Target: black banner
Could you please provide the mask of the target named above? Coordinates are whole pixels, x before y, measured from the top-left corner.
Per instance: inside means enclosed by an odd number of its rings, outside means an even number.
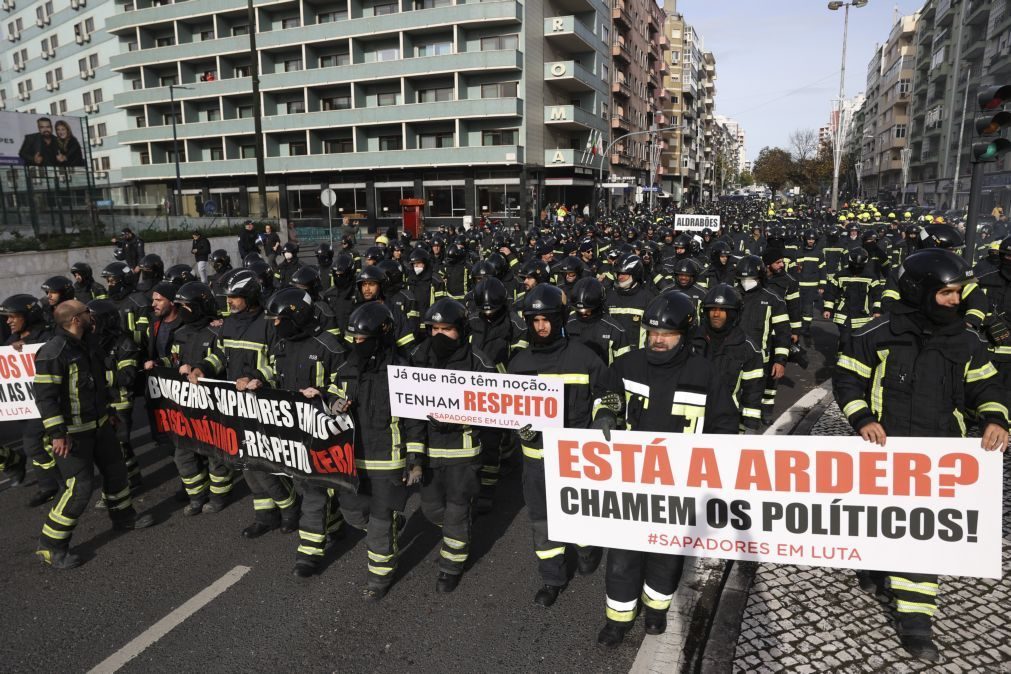
[[[330,415],[320,399],[308,399],[296,392],[262,389],[255,392],[238,392],[231,382],[203,381],[193,384],[170,368],[156,368],[147,374],[146,396],[156,432],[168,434],[176,446],[208,456],[217,457],[237,468],[249,468],[307,479],[329,487],[337,487],[357,491],[358,477],[354,462],[354,429],[352,419],[346,415]]]

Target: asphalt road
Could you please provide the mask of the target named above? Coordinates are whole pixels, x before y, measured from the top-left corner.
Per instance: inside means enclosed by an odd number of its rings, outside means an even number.
[[[158,525],[142,531],[113,535],[104,512],[89,508],[74,536],[74,546],[87,562],[76,570],[60,572],[45,567],[32,556],[45,513],[24,506],[35,485],[11,489],[0,483],[0,520],[4,539],[0,551],[0,595],[3,599],[4,637],[0,642],[0,667],[6,672],[91,670],[228,574],[249,571],[180,624],[162,625],[162,635],[122,668],[126,672],[211,671],[220,672],[259,671],[284,668],[308,671],[629,671],[643,636],[641,620],[618,650],[603,653],[594,642],[603,620],[603,567],[590,577],[575,577],[554,607],[544,610],[531,601],[540,584],[517,472],[502,480],[495,513],[476,520],[471,565],[455,594],[435,593],[439,532],[418,511],[418,495],[412,496],[395,586],[379,605],[364,600],[366,553],[361,533],[352,532],[329,551],[323,575],[305,582],[291,576],[297,539],[274,532],[256,541],[243,540],[239,531],[252,520],[252,506],[243,483],[236,488],[241,499],[220,514],[185,518],[174,496],[179,484],[173,461],[148,444],[138,452],[147,487],[137,500],[138,510],[154,512]],[[776,403],[781,411],[829,375],[822,356],[812,351],[812,364],[806,373],[791,365]],[[834,329],[816,323],[815,345],[831,354]],[[0,442],[16,432],[13,424],[1,425]]]

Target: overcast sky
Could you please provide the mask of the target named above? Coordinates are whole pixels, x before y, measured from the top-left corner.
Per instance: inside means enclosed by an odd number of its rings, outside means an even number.
[[[715,112],[740,121],[745,131],[747,156],[752,161],[764,146],[786,146],[790,132],[800,128],[816,129],[826,124],[838,93],[843,29],[843,10],[830,11],[821,0],[677,0],[676,8],[703,38],[704,49],[713,52],[716,60],[716,87]],[[845,90],[846,98],[865,90],[867,67],[876,45],[885,42],[893,24],[896,6],[900,14],[913,14],[923,5],[923,0],[870,0],[866,7],[850,9]]]

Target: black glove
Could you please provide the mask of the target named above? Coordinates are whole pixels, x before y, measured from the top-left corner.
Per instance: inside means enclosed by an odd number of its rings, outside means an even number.
[[[995,345],[1008,345],[1011,341],[1011,327],[1008,326],[1007,322],[1000,318],[995,318],[991,323],[986,326],[986,333],[991,342]]]
[[[603,407],[614,413],[616,415],[620,413],[622,408],[622,401],[620,396],[617,393],[611,392],[602,396],[599,400],[599,404]]]
[[[603,433],[604,437],[607,442],[611,442],[611,431],[616,429],[618,426],[616,418],[609,414],[599,414],[591,423],[591,428],[600,429]]]
[[[537,437],[538,431],[533,430],[530,424],[528,424],[518,429],[517,433],[520,439],[525,442],[528,442],[532,440]]]

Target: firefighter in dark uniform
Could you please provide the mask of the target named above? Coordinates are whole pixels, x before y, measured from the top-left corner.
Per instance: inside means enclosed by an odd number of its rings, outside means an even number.
[[[224,320],[219,336],[208,355],[190,371],[189,378],[193,384],[206,375],[223,374],[225,378],[235,382],[237,391],[254,390],[273,382],[273,373],[267,360],[272,329],[263,318],[261,289],[255,274],[248,269],[233,275],[227,294],[230,313]],[[295,494],[289,479],[260,471],[244,468],[243,475],[252,492],[255,517],[254,523],[243,529],[242,535],[253,540],[279,527],[283,534],[297,531],[299,514]]]
[[[147,323],[147,313],[148,300],[142,292],[136,289],[136,274],[123,262],[114,262],[106,266],[103,270],[102,275],[108,286],[108,299],[117,306],[124,331],[140,346],[144,345],[141,330]]]
[[[107,299],[107,293],[105,287],[94,280],[93,271],[90,265],[82,262],[77,262],[72,265],[70,269],[71,273],[74,278],[74,297],[80,301],[87,303],[94,299]]]
[[[524,299],[524,317],[528,325],[530,347],[516,353],[508,366],[508,373],[555,378],[564,382],[565,400],[564,421],[567,428],[588,428],[596,413],[603,415],[603,406],[594,404],[595,400],[607,400],[616,411],[620,403],[616,393],[620,384],[615,381],[603,362],[591,349],[565,336],[564,329],[567,311],[564,295],[556,286],[541,284],[527,293]],[[546,497],[541,434],[524,425],[518,432],[524,457],[523,492],[531,521],[534,547],[543,584],[533,599],[539,606],[551,607],[568,582],[564,561],[566,545],[548,539]],[[593,574],[599,564],[602,554],[600,548],[578,547],[578,570],[581,575]]]
[[[640,328],[641,318],[646,307],[655,296],[645,285],[645,270],[642,260],[637,256],[631,255],[622,260],[615,268],[615,281],[612,294],[607,301],[608,313],[625,331],[630,345],[633,349],[642,348],[645,341],[645,334]]]
[[[733,284],[733,277],[732,248],[727,242],[717,240],[710,249],[710,263],[701,276],[700,282],[707,287],[712,287],[720,283]]]
[[[739,413],[724,381],[708,359],[693,352],[690,343],[690,334],[696,324],[696,307],[688,296],[675,292],[666,292],[652,301],[643,316],[643,327],[647,334],[647,346],[618,358],[611,367],[614,381],[622,382],[621,412],[625,415],[623,428],[629,430],[669,433],[737,433]],[[598,635],[598,644],[611,649],[619,645],[635,620],[640,602],[645,609],[645,629],[648,634],[662,634],[666,629],[666,615],[681,575],[683,556],[615,549],[608,549],[606,570],[606,623]],[[604,428],[605,438],[610,442],[610,430],[618,426],[610,410],[604,410],[596,426]]]
[[[951,251],[936,249],[917,252],[904,259],[898,283],[899,301],[893,303],[888,312],[853,334],[851,346],[839,359],[832,383],[836,400],[853,427],[864,440],[885,446],[888,435],[914,437],[966,437],[965,413],[974,414],[983,432],[982,447],[986,450],[1006,450],[1008,435],[1007,395],[982,339],[965,325],[960,309],[962,286],[973,279],[969,264]],[[915,657],[935,663],[941,657],[933,641],[932,622],[939,590],[937,575],[896,572],[887,573],[898,615],[897,629],[903,648]],[[859,574],[862,588],[873,590],[876,583],[870,573]]]
[[[334,258],[334,251],[330,243],[324,242],[317,245],[315,252],[321,284],[321,292],[324,292],[332,287],[333,281],[332,273]]]
[[[673,283],[666,286],[663,290],[676,290],[692,299],[695,304],[698,313],[700,309],[702,300],[706,293],[706,288],[698,284],[698,280],[702,271],[701,267],[697,261],[690,258],[677,261],[672,267]]]
[[[64,486],[64,492],[47,517],[36,554],[45,563],[62,570],[80,565],[82,559],[69,551],[71,536],[91,497],[94,471],[97,467],[103,478],[102,491],[115,530],[130,530],[151,526],[155,521],[150,514],[138,515],[133,508],[126,469],[109,420],[109,405],[102,354],[89,342],[94,322],[86,305],[70,299],[55,310],[56,334],[36,353],[35,366],[34,393],[44,428],[52,443],[52,449]]]
[[[345,359],[347,351],[337,337],[321,329],[314,321],[314,301],[303,289],[291,288],[277,292],[269,301],[265,313],[267,320],[273,322],[276,339],[271,346],[269,356],[279,389],[298,392],[307,398],[324,398],[332,382],[334,373]],[[293,574],[300,578],[308,578],[318,573],[324,556],[327,536],[336,537],[340,535],[343,522],[338,510],[337,499],[333,489],[309,480],[296,478],[295,483],[302,498],[299,525],[299,542]]]
[[[332,284],[328,290],[324,291],[321,297],[330,305],[336,317],[337,326],[342,334],[346,327],[349,317],[354,308],[356,287],[354,259],[349,254],[342,252],[336,256],[331,274]]]
[[[210,257],[211,268],[213,272],[208,277],[207,284],[213,291],[215,287],[227,272],[232,270],[231,260],[229,254],[223,249],[218,249],[213,251]]]
[[[321,298],[322,286],[319,270],[315,267],[310,265],[306,265],[295,271],[291,279],[291,287],[300,290],[309,295],[313,305],[313,323],[322,330],[329,333],[335,337],[340,337],[341,333],[337,316],[330,304]]]
[[[792,271],[800,286],[800,301],[803,326],[800,334],[806,338],[811,337],[811,328],[814,315],[821,312],[821,295],[824,290],[826,264],[821,250],[817,244],[817,236],[815,230],[805,230],[803,237],[803,244],[796,258],[793,262]]]
[[[281,252],[283,259],[277,266],[276,276],[278,281],[278,287],[283,288],[291,285],[293,275],[305,265],[298,259],[299,247],[297,243],[289,241],[282,247]],[[270,258],[268,254],[268,263]]]
[[[997,268],[984,274],[978,278],[979,287],[985,293],[990,309],[984,324],[983,332],[988,340],[992,359],[998,371],[1002,386],[1006,394],[1005,405],[1011,404],[1011,237],[1004,239],[998,243],[998,257]]]
[[[852,332],[863,327],[881,313],[881,295],[883,282],[872,273],[866,271],[870,256],[863,248],[852,249],[848,254],[847,268],[832,278],[824,296],[824,318],[833,320],[839,330],[839,352],[847,352]]]
[[[69,278],[62,276],[55,276],[47,279],[41,286],[44,296],[40,298],[44,317],[48,326],[51,331],[54,327],[53,312],[59,304],[68,300],[75,299],[75,294],[73,283]]]
[[[26,419],[18,422],[22,443],[22,453],[11,451],[8,456],[2,457],[4,473],[10,475],[13,487],[19,484],[24,480],[26,460],[31,459],[37,482],[37,491],[28,501],[28,506],[34,508],[52,500],[59,491],[60,479],[55,460],[45,445],[42,419]],[[12,334],[5,344],[19,351],[27,344],[45,344],[52,336],[52,332],[45,324],[40,300],[28,294],[19,294],[7,298],[0,307],[0,315],[4,316]]]
[[[429,252],[420,246],[414,248],[411,252],[409,262],[412,273],[408,282],[410,290],[415,299],[417,311],[422,315],[435,300],[446,295],[445,285],[441,278],[435,274],[432,256]]]
[[[188,376],[192,368],[197,366],[210,354],[221,329],[210,324],[217,318],[217,302],[210,286],[197,282],[191,282],[182,286],[176,294],[174,301],[182,324],[172,333],[171,366],[184,376]],[[174,460],[189,501],[182,513],[186,516],[194,516],[203,513],[218,513],[226,507],[232,490],[234,472],[230,466],[218,458],[208,457],[177,447],[174,452]]]
[[[443,422],[431,416],[425,428],[424,448],[425,462],[421,493],[421,508],[426,517],[440,528],[442,535],[436,591],[442,593],[453,592],[458,585],[469,555],[471,540],[472,501],[479,494],[483,447],[499,447],[502,433],[497,429]],[[496,371],[491,359],[470,344],[468,315],[464,304],[449,298],[441,298],[430,307],[422,319],[430,335],[412,354],[410,361],[413,366],[458,371],[488,373]]]
[[[576,282],[568,301],[573,311],[565,326],[567,336],[592,349],[604,363],[609,365],[619,356],[630,350],[625,330],[607,314],[605,303],[605,292],[602,283],[595,277],[585,277]]]
[[[349,356],[338,368],[329,391],[328,401],[333,412],[350,414],[355,424],[355,462],[359,477],[358,493],[341,493],[340,509],[348,525],[366,532],[368,564],[367,598],[376,602],[386,596],[392,583],[397,561],[399,533],[405,522],[403,515],[407,500],[407,488],[421,481],[424,422],[391,416],[387,366],[407,364],[396,350],[393,316],[388,306],[379,302],[367,302],[354,309],[345,332],[352,339]]]
[[[734,271],[738,285],[742,291],[741,327],[750,340],[762,350],[766,373],[762,404],[762,422],[766,425],[772,424],[772,413],[775,400],[775,382],[785,375],[785,366],[789,356],[790,336],[789,318],[785,301],[775,293],[764,287],[766,276],[765,265],[759,257],[750,255],[739,260]]]
[[[703,312],[699,326],[692,337],[692,345],[696,352],[708,358],[713,364],[720,377],[726,384],[740,413],[740,428],[742,432],[758,430],[761,420],[761,399],[763,392],[764,368],[761,350],[744,333],[739,324],[743,303],[739,293],[729,284],[718,284],[708,291],[702,303]]]

